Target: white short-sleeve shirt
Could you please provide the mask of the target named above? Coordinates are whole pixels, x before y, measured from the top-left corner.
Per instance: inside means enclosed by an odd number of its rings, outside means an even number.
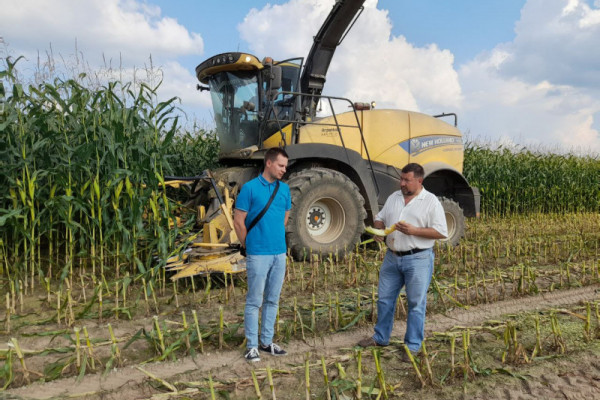
[[[447,225],[443,208],[441,204],[435,195],[423,188],[420,193],[407,204],[405,205],[404,197],[401,191],[399,190],[391,194],[386,201],[384,206],[376,216],[374,220],[383,222],[387,228],[399,221],[404,221],[420,228],[433,228],[442,235],[447,236]],[[421,249],[425,249],[433,247],[435,240],[412,235],[406,235],[398,231],[394,231],[386,237],[386,243],[389,249],[396,251],[406,251],[417,248]]]

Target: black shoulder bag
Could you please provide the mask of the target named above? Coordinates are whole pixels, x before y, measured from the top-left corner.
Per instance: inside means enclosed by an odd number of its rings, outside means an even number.
[[[278,191],[279,187],[279,179],[276,183],[276,186],[269,200],[261,212],[252,220],[250,224],[247,228],[247,235],[250,231],[259,221],[265,214],[270,206],[276,195]],[[246,247],[241,247],[240,250],[240,254],[245,257],[246,255]]]

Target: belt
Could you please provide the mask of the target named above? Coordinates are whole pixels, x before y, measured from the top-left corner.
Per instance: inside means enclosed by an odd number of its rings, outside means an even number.
[[[425,249],[423,249],[415,248],[410,250],[404,251],[395,251],[390,249],[389,251],[390,251],[397,256],[401,256],[400,257],[404,256],[411,255],[424,251],[429,250],[429,248]]]

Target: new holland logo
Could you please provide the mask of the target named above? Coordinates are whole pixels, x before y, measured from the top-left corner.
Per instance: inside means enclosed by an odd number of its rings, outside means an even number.
[[[460,137],[444,135],[437,135],[433,136],[427,136],[409,139],[398,144],[404,149],[404,150],[414,156],[428,150],[444,146],[451,146],[462,145],[462,138]]]

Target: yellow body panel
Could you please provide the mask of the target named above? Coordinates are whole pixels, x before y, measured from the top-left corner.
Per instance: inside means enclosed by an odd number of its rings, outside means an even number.
[[[283,142],[281,133],[278,131],[262,142],[265,149],[266,148],[279,147],[283,147]],[[285,139],[287,144],[290,144],[292,139],[292,124],[288,124],[280,130],[284,133]]]
[[[301,127],[299,137],[299,143],[319,143],[342,146],[342,142],[335,123],[336,121],[333,116],[323,118],[314,120],[314,124],[309,124]],[[357,120],[354,113],[344,113],[336,116],[338,124],[339,123],[344,145],[348,148],[356,151],[362,154],[362,147]]]
[[[241,53],[234,58],[232,57],[234,53],[225,53],[211,58],[212,65],[206,65],[206,62],[200,65],[205,67],[197,76],[198,80],[206,84],[209,77],[220,72],[229,71],[252,70],[260,70],[264,68],[263,64],[253,55],[245,53]]]
[[[433,162],[442,162],[447,164],[462,174],[464,155],[464,146],[462,140],[462,134],[457,128],[437,118],[433,118],[427,115],[419,113],[411,112],[410,115],[411,136],[410,147],[410,162],[415,162],[425,166],[426,165]]]
[[[410,162],[415,162],[425,165],[431,162],[443,163],[462,173],[463,159],[463,153],[462,134],[457,128],[439,119],[421,113],[397,110],[381,110],[357,111],[359,123],[363,128],[363,133],[369,154],[372,161],[394,166],[400,168]],[[342,142],[339,136],[334,117],[330,116],[316,121],[317,125],[308,125],[301,127],[299,135],[299,143],[319,143],[342,146]],[[367,155],[362,144],[356,118],[353,112],[337,115],[338,122],[341,126],[344,146],[357,152],[367,160]]]
[[[381,110],[362,111],[363,131],[368,150],[372,161],[378,162],[396,167],[401,168],[409,162],[409,154],[398,145],[409,138],[409,113],[405,111],[381,109]]]

